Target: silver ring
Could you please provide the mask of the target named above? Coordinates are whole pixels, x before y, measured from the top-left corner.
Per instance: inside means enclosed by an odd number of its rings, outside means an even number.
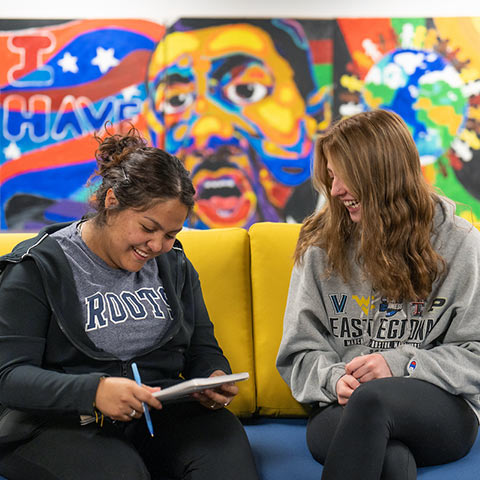
[[[133,418],[134,416],[135,418],[136,413],[137,413],[135,409],[132,409],[132,412],[128,415]]]
[[[226,402],[222,405],[225,407],[226,407],[230,404],[227,402]]]
[[[214,409],[217,404],[215,403],[217,402],[213,402],[211,406],[210,404],[210,408],[213,409]]]

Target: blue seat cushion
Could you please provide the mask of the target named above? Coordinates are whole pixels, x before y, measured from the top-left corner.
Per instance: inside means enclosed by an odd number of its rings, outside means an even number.
[[[319,480],[321,476],[322,466],[313,459],[306,445],[306,419],[264,418],[243,421],[245,429],[251,445],[261,480],[290,480],[298,477],[304,480]],[[458,461],[438,466],[418,468],[418,480],[478,480],[480,476],[480,434],[469,454]]]
[[[306,419],[259,418],[252,421],[244,421],[244,426],[252,448],[260,478],[264,480],[290,480],[298,478],[304,480],[319,480],[322,472],[322,466],[312,458],[306,444]]]

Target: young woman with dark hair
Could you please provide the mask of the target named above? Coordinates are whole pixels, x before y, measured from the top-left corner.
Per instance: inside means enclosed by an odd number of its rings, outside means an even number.
[[[225,408],[239,391],[231,384],[197,393],[190,400],[164,405],[152,394],[160,388],[187,378],[215,376],[232,372],[215,338],[202,296],[198,275],[176,239],[193,205],[194,190],[188,173],[177,158],[157,148],[148,147],[134,128],[125,135],[108,135],[100,144],[96,154],[100,183],[91,201],[96,211],[78,222],[48,226],[33,239],[21,243],[9,254],[0,259],[0,402],[0,473],[10,479],[80,480],[87,479],[256,479],[257,475],[248,441],[240,422]],[[143,414],[144,404],[149,406],[154,435],[150,436]],[[137,363],[143,382],[141,386],[134,381],[133,363]]]

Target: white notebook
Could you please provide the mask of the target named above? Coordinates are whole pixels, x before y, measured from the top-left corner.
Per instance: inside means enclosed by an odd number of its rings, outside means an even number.
[[[191,379],[153,393],[153,395],[160,400],[169,400],[183,397],[195,392],[218,387],[226,383],[236,382],[249,379],[249,372],[243,372],[241,373],[217,376],[205,378],[199,378]]]

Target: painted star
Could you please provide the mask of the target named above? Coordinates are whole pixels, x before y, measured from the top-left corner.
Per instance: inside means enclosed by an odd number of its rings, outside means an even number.
[[[21,152],[19,148],[15,142],[11,142],[8,147],[6,147],[3,151],[5,155],[5,158],[9,160],[13,160],[17,159],[21,156]]]
[[[91,62],[92,65],[96,65],[100,70],[102,74],[107,72],[111,68],[118,65],[120,62],[114,55],[114,48],[105,49],[99,46],[96,50],[96,55]]]
[[[73,56],[68,52],[66,52],[63,57],[63,58],[58,61],[58,65],[62,68],[63,73],[70,72],[74,73],[78,73],[79,69],[77,65],[78,57]]]

